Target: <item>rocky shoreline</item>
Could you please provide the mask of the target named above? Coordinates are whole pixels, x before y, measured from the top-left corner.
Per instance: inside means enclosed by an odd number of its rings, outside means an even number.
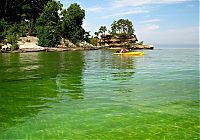
[[[19,49],[17,50],[12,51],[11,49],[11,45],[10,44],[4,45],[0,48],[0,52],[3,53],[12,53],[10,52],[17,53],[34,52],[55,52],[72,51],[77,51],[90,50],[107,49],[120,49],[124,47],[124,46],[113,47],[105,46],[94,46],[86,42],[82,42],[76,45],[75,45],[68,40],[66,40],[62,39],[60,44],[55,47],[49,48],[51,47],[42,47],[37,45],[38,38],[31,36],[27,36],[29,37],[21,37],[19,42],[18,40]],[[131,46],[127,49],[154,49],[154,46],[152,45],[138,45],[136,44]]]
[[[1,53],[17,53],[34,52],[55,52],[72,51],[76,51],[91,50],[108,49],[120,49],[124,47],[118,47],[112,48],[114,47],[109,48],[104,46],[94,46],[92,47],[61,47],[57,48],[59,47],[54,47],[50,48],[46,47],[37,48],[31,47],[23,48],[16,50],[13,51],[9,48],[5,49],[1,49],[0,52]],[[147,45],[139,45],[135,46],[128,49],[137,50],[146,49],[153,50],[154,48],[153,46]]]
[[[97,50],[100,48],[94,47],[87,48],[79,47],[68,48],[64,47],[62,48],[54,47],[50,48],[46,47],[37,48],[33,48],[29,47],[31,48],[24,48],[12,51],[10,48],[5,49],[1,49],[0,52],[3,53],[13,53],[11,52],[15,53],[19,53],[32,52],[56,52],[71,51],[75,51],[90,50]]]

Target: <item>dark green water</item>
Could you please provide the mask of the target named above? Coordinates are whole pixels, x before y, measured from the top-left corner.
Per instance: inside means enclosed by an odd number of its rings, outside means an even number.
[[[151,51],[145,51],[144,57],[129,57],[113,56],[111,51],[100,50],[96,51],[68,52],[36,53],[4,54],[0,54],[0,135],[0,139],[53,139],[84,140],[88,139],[109,140],[114,139],[131,140],[135,139],[142,140],[179,140],[184,140],[199,139],[199,132],[200,128],[199,119],[199,56],[198,49],[158,49]]]

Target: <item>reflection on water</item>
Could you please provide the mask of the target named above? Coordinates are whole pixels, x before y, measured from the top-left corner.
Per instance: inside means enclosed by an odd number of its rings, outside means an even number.
[[[72,54],[70,53],[66,55],[63,53],[61,53],[61,61],[60,66],[61,68],[55,78],[56,82],[57,90],[59,94],[59,97],[61,97],[64,95],[66,95],[73,99],[83,99],[82,88],[83,85],[82,80],[82,72],[84,64],[83,61],[83,54],[82,56],[81,52],[75,52]]]
[[[2,63],[0,64],[1,68],[1,76],[0,80],[3,81],[8,82],[24,80],[38,79],[38,73],[33,73],[33,71],[37,71],[38,70],[40,66],[38,63],[38,53],[19,53],[13,54],[9,53],[7,54],[3,54],[1,55],[1,59]]]
[[[112,68],[117,70],[113,71],[115,72],[112,72],[114,80],[127,80],[133,77],[134,73],[135,73],[134,68],[135,70],[135,62],[134,57],[130,56],[126,56],[120,55],[119,56],[115,55],[112,58]]]
[[[66,95],[67,95],[73,99],[83,99],[83,96],[82,91],[80,87],[82,87],[82,83],[79,83],[79,81],[76,81],[76,84],[75,82],[73,83],[69,83],[68,80],[70,80],[63,75],[59,74],[56,77],[56,84],[59,98],[62,99],[63,96]]]
[[[19,53],[19,59],[20,69],[22,72],[35,71],[33,70],[37,71],[38,68],[39,70],[40,65],[38,65],[39,57],[39,53]]]
[[[113,68],[120,69],[134,69],[135,68],[134,63],[134,57],[130,56],[125,56],[121,55],[117,56],[118,55],[113,55],[112,60],[112,62]]]
[[[80,52],[72,53],[68,53],[20,53],[0,54],[0,101],[1,105],[0,110],[1,113],[0,118],[0,129],[9,127],[23,121],[23,119],[36,115],[41,109],[49,107],[48,102],[57,102],[57,99],[61,99],[65,95],[72,99],[83,99],[82,90],[82,70],[84,65],[83,61],[83,57]]]

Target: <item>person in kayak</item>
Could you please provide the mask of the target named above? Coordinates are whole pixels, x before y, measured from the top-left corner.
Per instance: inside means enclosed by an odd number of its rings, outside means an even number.
[[[122,48],[120,52],[121,53],[126,53],[128,51],[124,48]]]

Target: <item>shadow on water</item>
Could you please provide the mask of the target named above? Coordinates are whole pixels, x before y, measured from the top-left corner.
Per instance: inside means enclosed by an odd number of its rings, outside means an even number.
[[[65,95],[71,99],[83,99],[82,90],[82,70],[84,65],[83,60],[83,55],[79,52],[68,52],[64,53],[36,53],[4,54],[0,54],[0,101],[1,105],[0,110],[0,130],[2,129],[8,128],[38,114],[39,111],[50,108],[50,104],[54,102],[61,102],[61,96],[63,99],[64,95]]]

